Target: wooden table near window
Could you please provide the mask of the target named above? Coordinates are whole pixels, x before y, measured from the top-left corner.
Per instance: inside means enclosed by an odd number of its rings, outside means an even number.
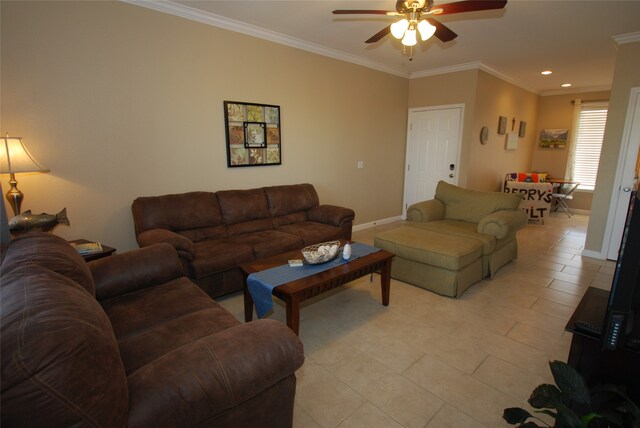
[[[88,254],[82,255],[83,259],[87,262],[110,256],[116,251],[116,248],[111,247],[103,244],[101,244],[102,248],[102,251],[98,253]],[[78,244],[83,244],[90,243],[96,241],[91,241],[84,239],[75,239],[68,242]]]

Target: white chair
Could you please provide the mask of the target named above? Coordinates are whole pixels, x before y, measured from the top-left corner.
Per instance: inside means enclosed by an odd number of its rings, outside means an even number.
[[[552,193],[553,201],[553,212],[558,211],[559,208],[566,213],[568,217],[571,217],[572,215],[566,202],[568,200],[572,200],[573,196],[569,194],[561,193]]]
[[[554,184],[554,193],[552,194],[553,202],[553,206],[552,211],[558,211],[559,208],[569,217],[573,216],[566,201],[573,200],[573,192],[578,188],[580,184],[579,182],[563,179],[552,179],[548,180]],[[568,186],[566,192],[561,191],[564,185]]]

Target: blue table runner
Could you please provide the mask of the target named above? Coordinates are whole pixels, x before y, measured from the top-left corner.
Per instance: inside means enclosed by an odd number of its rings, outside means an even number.
[[[340,248],[338,256],[333,260],[324,264],[310,265],[306,264],[298,267],[292,267],[287,264],[279,266],[249,275],[247,279],[248,289],[253,299],[258,317],[262,318],[273,308],[272,293],[273,288],[283,284],[315,274],[349,262],[356,259],[379,251],[380,249],[366,244],[358,243],[351,243],[352,252],[349,260],[344,260],[342,257],[343,248]]]

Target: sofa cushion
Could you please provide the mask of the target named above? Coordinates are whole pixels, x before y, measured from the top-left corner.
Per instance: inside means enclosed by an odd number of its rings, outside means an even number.
[[[195,245],[196,255],[194,259],[189,266],[191,276],[196,279],[205,277],[217,272],[221,272],[235,267],[242,263],[254,260],[253,250],[251,246],[247,244],[232,242],[226,239],[219,239],[199,242]]]
[[[301,211],[297,212],[275,217],[273,217],[273,225],[276,229],[280,226],[296,223],[304,222],[308,220],[308,215],[307,211]]]
[[[118,296],[100,303],[111,320],[126,373],[129,374],[160,357],[178,348],[205,336],[238,324],[238,320],[212,300],[198,287],[184,276],[161,285]]]
[[[174,231],[181,231],[186,236],[194,241],[219,237],[223,237],[225,233],[222,223],[222,218],[218,201],[213,193],[199,191],[186,193],[149,197],[140,197],[135,199],[132,206],[136,235],[151,229],[168,229]]]
[[[269,187],[265,187],[264,191],[268,201],[270,213],[274,217],[284,216],[291,213],[307,211],[319,204],[319,199],[314,187],[310,184],[285,185]]]
[[[521,198],[515,195],[498,192],[483,192],[464,189],[440,180],[437,186],[435,198],[441,200],[445,205],[445,219],[461,220],[474,223],[478,223],[484,216],[499,210],[514,210],[518,208]]]
[[[11,241],[10,248],[2,262],[1,270],[3,276],[11,270],[26,265],[35,265],[45,267],[66,277],[79,284],[92,295],[95,295],[95,288],[93,278],[86,262],[68,242],[57,235],[42,232],[25,234]]]
[[[274,230],[266,230],[264,231],[235,236],[227,239],[230,242],[251,246],[253,250],[253,254],[256,259],[267,257],[285,252],[303,248],[304,244],[302,238],[298,236]]]
[[[224,224],[228,226],[238,223],[261,219],[270,219],[270,214],[266,197],[263,189],[252,189],[248,190],[229,190],[216,192],[220,207]]]
[[[374,245],[391,252],[399,257],[417,262],[450,270],[457,271],[480,259],[482,255],[482,244],[477,240],[442,234],[427,230],[410,227],[401,227],[380,233],[376,236]]]
[[[459,237],[477,240],[482,243],[483,255],[488,255],[495,251],[496,245],[496,239],[491,235],[479,233],[477,231],[477,225],[478,224],[455,220],[437,220],[439,221],[423,222],[407,222],[408,226]]]
[[[343,233],[342,228],[321,223],[305,221],[276,227],[276,230],[301,237],[303,241],[304,246],[315,244],[322,242],[343,239]]]
[[[72,280],[47,268],[32,263],[14,268],[2,274],[2,320],[1,325],[2,371],[2,426],[126,426],[128,411],[128,387],[122,363],[109,320],[92,295]],[[43,251],[47,255],[54,245]]]

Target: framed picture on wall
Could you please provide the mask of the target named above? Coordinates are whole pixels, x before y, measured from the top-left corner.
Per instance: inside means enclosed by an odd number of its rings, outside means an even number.
[[[540,131],[540,136],[539,147],[541,148],[562,149],[566,148],[566,145],[568,137],[568,129],[544,129]]]
[[[281,165],[281,137],[280,106],[231,101],[224,101],[224,110],[227,156],[227,167],[240,167],[274,165]]]
[[[506,129],[507,119],[505,116],[499,116],[499,120],[498,129],[497,133],[500,135],[504,135],[506,133]]]
[[[522,121],[520,121],[519,128],[518,136],[521,137],[525,137],[526,127],[526,122]]]

